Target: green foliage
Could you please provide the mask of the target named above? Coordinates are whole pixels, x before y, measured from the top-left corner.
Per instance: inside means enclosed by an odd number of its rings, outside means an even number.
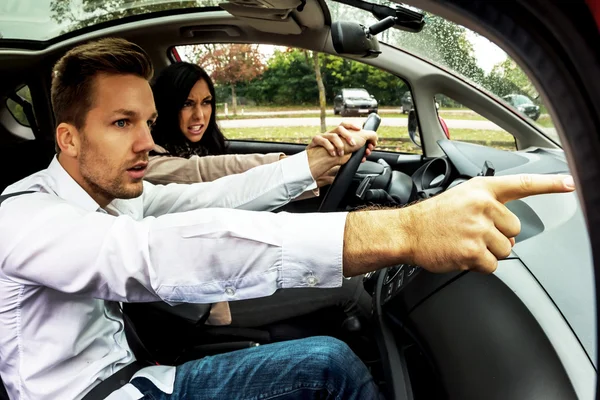
[[[318,90],[315,79],[314,68],[311,62],[306,56],[303,50],[295,49],[288,51],[277,50],[267,64],[266,69],[262,76],[249,82],[245,88],[245,96],[252,99],[258,104],[279,104],[283,105],[294,104],[318,104]]]
[[[518,66],[514,60],[508,58],[502,62],[495,65],[490,74],[485,79],[483,83],[484,87],[500,97],[510,94],[523,94],[532,99],[537,99],[539,95],[532,83],[522,69]]]
[[[314,66],[311,59],[307,57],[304,51],[299,49],[289,49],[284,51],[278,49],[268,61],[264,73],[259,77],[247,83],[241,83],[236,86],[236,91],[240,98],[244,98],[247,104],[268,105],[272,104],[285,105],[318,105],[318,90],[315,80]],[[327,103],[331,104],[335,95],[343,88],[355,87],[364,88],[376,97],[381,105],[399,105],[402,94],[408,89],[402,80],[391,74],[368,65],[331,55],[319,54],[319,59],[323,81],[325,87]],[[216,90],[218,99],[220,93],[226,94],[220,88]]]

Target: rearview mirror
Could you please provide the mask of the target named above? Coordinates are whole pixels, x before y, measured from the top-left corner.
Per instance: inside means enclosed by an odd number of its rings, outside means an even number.
[[[363,58],[375,58],[381,53],[378,40],[375,35],[370,33],[368,28],[355,22],[343,21],[337,21],[332,23],[331,28],[331,32],[333,45],[336,52],[341,55],[348,55],[359,56]]]
[[[416,146],[421,147],[421,142],[418,125],[416,113],[414,109],[411,109],[408,114],[408,133],[411,140]]]

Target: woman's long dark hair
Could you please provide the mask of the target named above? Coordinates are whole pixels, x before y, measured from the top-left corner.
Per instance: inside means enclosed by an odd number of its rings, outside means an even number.
[[[158,114],[156,123],[152,130],[154,142],[167,150],[168,155],[188,158],[194,155],[200,156],[225,154],[227,150],[227,144],[226,139],[216,123],[216,100],[213,82],[204,69],[197,65],[185,62],[176,62],[164,69],[157,77],[152,85],[153,94]],[[212,97],[211,104],[212,113],[206,130],[201,140],[196,143],[189,141],[180,129],[179,122],[179,113],[187,99],[192,88],[200,80],[204,80],[207,84]]]

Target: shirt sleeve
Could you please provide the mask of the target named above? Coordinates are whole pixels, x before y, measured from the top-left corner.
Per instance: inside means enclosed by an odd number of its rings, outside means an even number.
[[[139,222],[129,216],[115,216],[98,212],[90,212],[72,205],[53,195],[40,193],[7,200],[0,209],[0,279],[9,279],[21,284],[46,286],[60,292],[85,295],[107,300],[130,302],[153,301],[205,303],[246,299],[270,295],[279,288],[318,287],[338,287],[342,280],[342,258],[346,213],[307,214],[272,213],[222,209],[204,209],[145,218]],[[320,226],[328,229],[314,229]]]
[[[188,211],[200,208],[229,208],[262,211],[270,211],[284,205],[304,192],[316,188],[316,183],[311,174],[309,166],[307,153],[304,151],[275,163],[259,166],[243,173],[224,177],[212,182],[197,183],[189,185],[176,184],[162,185],[153,185],[148,182],[144,182],[144,191],[142,197],[144,216],[153,216],[168,213]]]

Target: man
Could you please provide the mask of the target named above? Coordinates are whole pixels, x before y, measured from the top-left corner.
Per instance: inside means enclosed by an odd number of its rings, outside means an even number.
[[[36,191],[7,199],[0,208],[0,286],[2,327],[0,331],[1,376],[13,398],[82,398],[92,388],[134,361],[123,331],[119,302],[155,301],[208,303],[268,296],[281,287],[338,287],[344,278],[400,263],[416,264],[436,273],[465,268],[489,273],[496,268],[498,259],[508,256],[521,223],[502,203],[531,194],[573,191],[570,177],[533,176],[474,179],[431,199],[403,209],[321,214],[277,214],[251,211],[266,195],[286,201],[312,186],[315,178],[343,162],[365,143],[365,135],[355,134],[355,146],[348,145],[345,157],[331,157],[323,147],[312,148],[295,156],[208,184],[155,186],[142,181],[148,153],[153,145],[149,127],[157,117],[148,81],[152,69],[147,54],[137,46],[123,40],[109,39],[77,47],[60,60],[54,69],[52,101],[57,120],[56,139],[60,151],[49,167],[7,188],[5,192]],[[291,398],[326,397],[365,399],[377,397],[377,389],[365,366],[342,342],[329,338],[311,338],[254,348],[193,361],[177,367],[154,366],[141,369],[128,384],[112,394],[109,399],[166,398]]]

